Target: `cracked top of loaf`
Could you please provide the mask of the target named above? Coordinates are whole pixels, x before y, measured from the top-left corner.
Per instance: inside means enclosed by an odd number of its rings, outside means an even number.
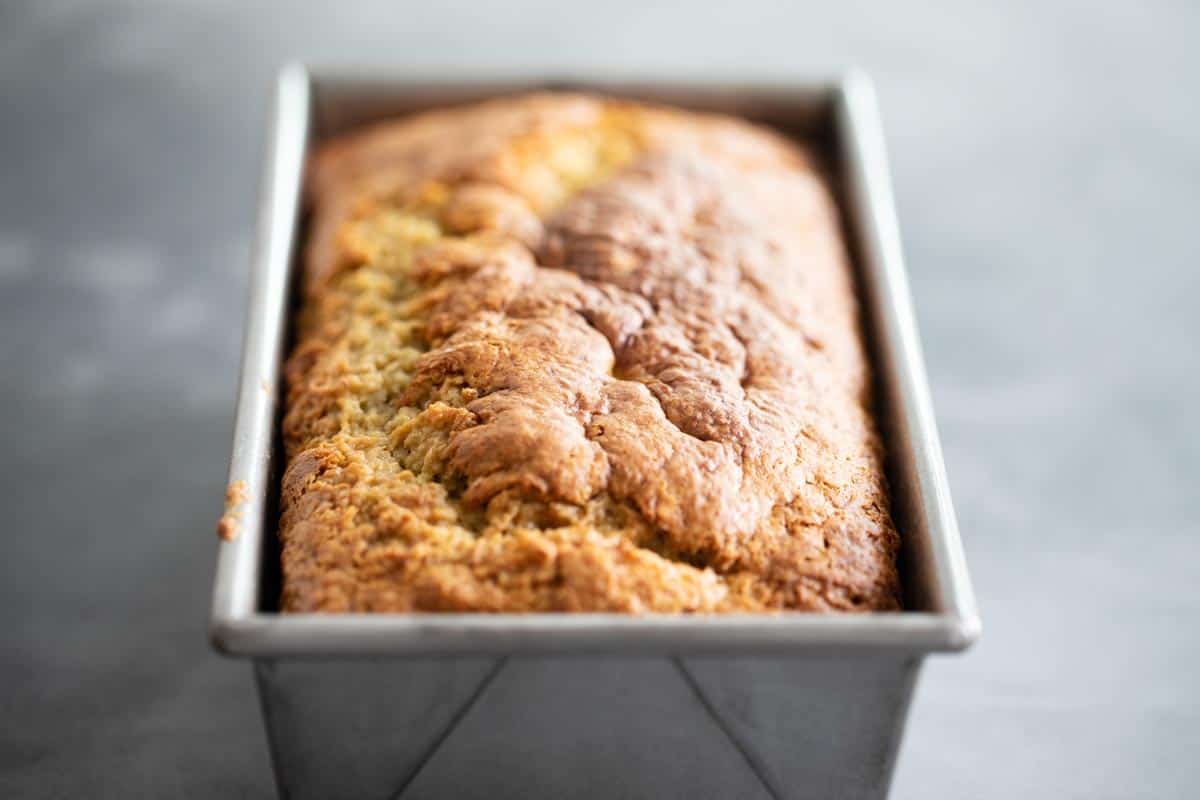
[[[877,610],[898,608],[897,533],[891,521],[855,295],[834,201],[812,156],[790,140],[745,121],[581,95],[539,93],[390,120],[320,146],[309,165],[307,196],[311,214],[295,346],[287,362],[283,432],[288,464],[280,489],[285,611],[476,611],[743,612],[782,610]]]

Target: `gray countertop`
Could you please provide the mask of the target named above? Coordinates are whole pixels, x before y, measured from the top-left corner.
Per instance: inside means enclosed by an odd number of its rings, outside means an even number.
[[[923,675],[895,782],[895,798],[1165,798],[1195,796],[1200,744],[1200,535],[1200,428],[1197,424],[1200,170],[1200,6],[1176,3],[931,5],[842,2],[807,11],[745,0],[704,9],[641,3],[342,4],[338,7],[204,2],[4,5],[0,10],[0,471],[6,551],[0,562],[0,796],[226,797],[270,795],[268,759],[248,666],[212,655],[203,633],[227,454],[267,87],[283,59],[385,62],[444,72],[550,69],[780,77],[859,63],[875,75],[883,106],[910,269],[952,484],[985,622],[983,641],[965,656],[932,660]]]

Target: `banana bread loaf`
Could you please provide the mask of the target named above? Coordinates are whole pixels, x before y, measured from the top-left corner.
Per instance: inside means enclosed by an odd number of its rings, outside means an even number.
[[[503,99],[384,123],[324,144],[311,161],[306,193],[311,214],[295,346],[287,363],[283,433],[288,464],[280,489],[285,611],[487,611],[734,612],[898,609],[897,534],[890,516],[855,296],[834,202],[812,156],[782,136],[735,119],[578,95],[546,94]]]

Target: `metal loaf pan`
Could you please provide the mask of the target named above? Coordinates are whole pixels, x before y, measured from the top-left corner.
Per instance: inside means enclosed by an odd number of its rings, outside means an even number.
[[[221,544],[212,606],[211,637],[219,651],[253,660],[280,795],[288,797],[656,797],[856,798],[885,796],[918,671],[925,655],[969,647],[980,629],[943,467],[901,252],[876,102],[870,83],[862,74],[796,84],[609,82],[582,79],[449,82],[373,73],[328,72],[292,65],[280,73],[268,146],[229,481],[245,481],[245,499],[232,509],[239,535]],[[369,120],[521,90],[580,89],[743,115],[820,144],[829,156],[853,257],[876,379],[896,520],[903,539],[904,613],[852,615],[623,616],[619,615],[281,615],[278,611],[277,482],[282,463],[278,434],[280,367],[287,343],[291,282],[303,233],[300,193],[306,152],[313,142]]]

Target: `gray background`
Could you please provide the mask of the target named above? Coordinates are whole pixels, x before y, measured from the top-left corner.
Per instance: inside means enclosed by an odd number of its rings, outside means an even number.
[[[934,660],[924,674],[896,780],[895,797],[1194,797],[1200,732],[1197,500],[1200,442],[1196,425],[1200,182],[1200,8],[1174,2],[977,4],[825,3],[808,9],[741,0],[704,7],[646,3],[340,4],[339,8],[223,2],[0,5],[0,477],[5,545],[0,565],[0,796],[265,796],[272,790],[249,668],[210,654],[204,630],[231,416],[268,81],[282,59],[385,62],[444,72],[565,67],[623,72],[783,77],[858,63],[873,72],[881,94],[916,302],[953,487],[985,621],[984,640],[966,656]]]

